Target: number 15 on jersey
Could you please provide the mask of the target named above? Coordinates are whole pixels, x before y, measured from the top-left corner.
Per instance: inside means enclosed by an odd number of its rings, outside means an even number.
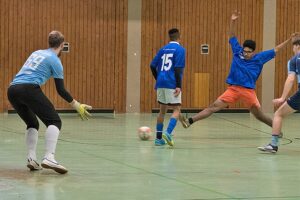
[[[165,54],[161,57],[162,61],[161,71],[166,71],[170,70],[170,69],[172,66],[172,62],[171,58],[173,57],[173,54]]]

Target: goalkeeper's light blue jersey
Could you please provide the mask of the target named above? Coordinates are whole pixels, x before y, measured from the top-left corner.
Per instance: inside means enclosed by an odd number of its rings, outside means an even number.
[[[52,77],[55,78],[63,79],[63,67],[61,62],[59,58],[55,52],[51,49],[47,49],[43,50],[39,50],[32,53],[27,60],[20,70],[16,75],[11,84],[11,85],[22,84],[34,84],[43,85],[48,79]]]
[[[170,43],[161,48],[151,63],[151,67],[155,67],[157,72],[157,79],[155,87],[155,89],[160,88],[176,89],[176,84],[175,73],[174,68],[184,68],[185,66],[185,49],[177,42],[171,41]],[[181,75],[181,80],[182,78],[182,73]]]

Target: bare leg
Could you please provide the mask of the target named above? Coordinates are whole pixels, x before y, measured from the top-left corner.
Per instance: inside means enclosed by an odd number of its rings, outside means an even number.
[[[286,101],[275,113],[273,121],[272,134],[275,135],[279,135],[281,133],[282,123],[283,118],[284,118],[288,115],[296,111],[290,107],[287,103]]]
[[[174,118],[178,119],[180,114],[181,108],[181,106],[172,106],[173,110],[173,113],[171,117]]]
[[[250,108],[250,112],[255,116],[255,118],[269,126],[272,127],[272,118],[268,116],[264,113],[263,113],[261,108],[259,107],[253,106]]]
[[[293,109],[285,102],[284,104],[279,107],[279,108],[275,113],[273,121],[272,132],[272,136],[271,141],[268,145],[260,147],[258,147],[258,149],[265,152],[276,153],[278,150],[278,145],[279,141],[278,139],[281,132],[283,118],[292,113],[296,111]]]
[[[157,124],[163,124],[164,122],[164,117],[167,111],[168,107],[167,105],[160,104],[160,111],[157,117]]]
[[[229,105],[221,100],[217,99],[215,102],[208,107],[203,110],[197,114],[192,117],[193,121],[194,122],[204,119],[208,117],[212,114],[224,108],[229,107],[227,106]]]

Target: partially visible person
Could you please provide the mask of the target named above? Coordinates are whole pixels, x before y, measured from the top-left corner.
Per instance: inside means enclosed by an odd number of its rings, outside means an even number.
[[[288,62],[287,71],[288,69],[288,74],[281,97],[273,100],[274,107],[279,107],[275,114],[274,114],[272,130],[272,135],[270,143],[264,146],[257,148],[260,150],[266,152],[275,153],[278,151],[279,139],[279,135],[282,131],[282,123],[283,119],[292,113],[297,112],[295,111],[300,111],[300,37],[295,37],[293,44],[293,49],[294,55]],[[295,79],[297,79],[298,85],[298,91],[289,98],[288,97],[289,93],[293,86]]]

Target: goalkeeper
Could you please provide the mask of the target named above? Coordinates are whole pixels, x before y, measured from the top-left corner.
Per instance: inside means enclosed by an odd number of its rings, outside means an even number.
[[[45,142],[45,154],[41,164],[42,167],[54,170],[57,172],[62,174],[67,173],[67,169],[56,161],[54,156],[58,138],[62,124],[61,120],[53,105],[41,90],[40,86],[44,84],[49,78],[54,77],[56,89],[59,95],[69,103],[79,114],[83,120],[87,119],[90,115],[87,110],[93,109],[92,107],[78,102],[67,92],[64,86],[64,82],[63,67],[60,58],[64,43],[64,36],[58,31],[53,31],[49,33],[48,40],[49,48],[44,50],[39,50],[32,53],[11,83],[7,93],[9,101],[27,126],[26,136],[27,156],[27,167],[31,170],[37,170],[42,169],[37,161],[36,149],[38,138],[39,123],[37,117],[46,125]]]

